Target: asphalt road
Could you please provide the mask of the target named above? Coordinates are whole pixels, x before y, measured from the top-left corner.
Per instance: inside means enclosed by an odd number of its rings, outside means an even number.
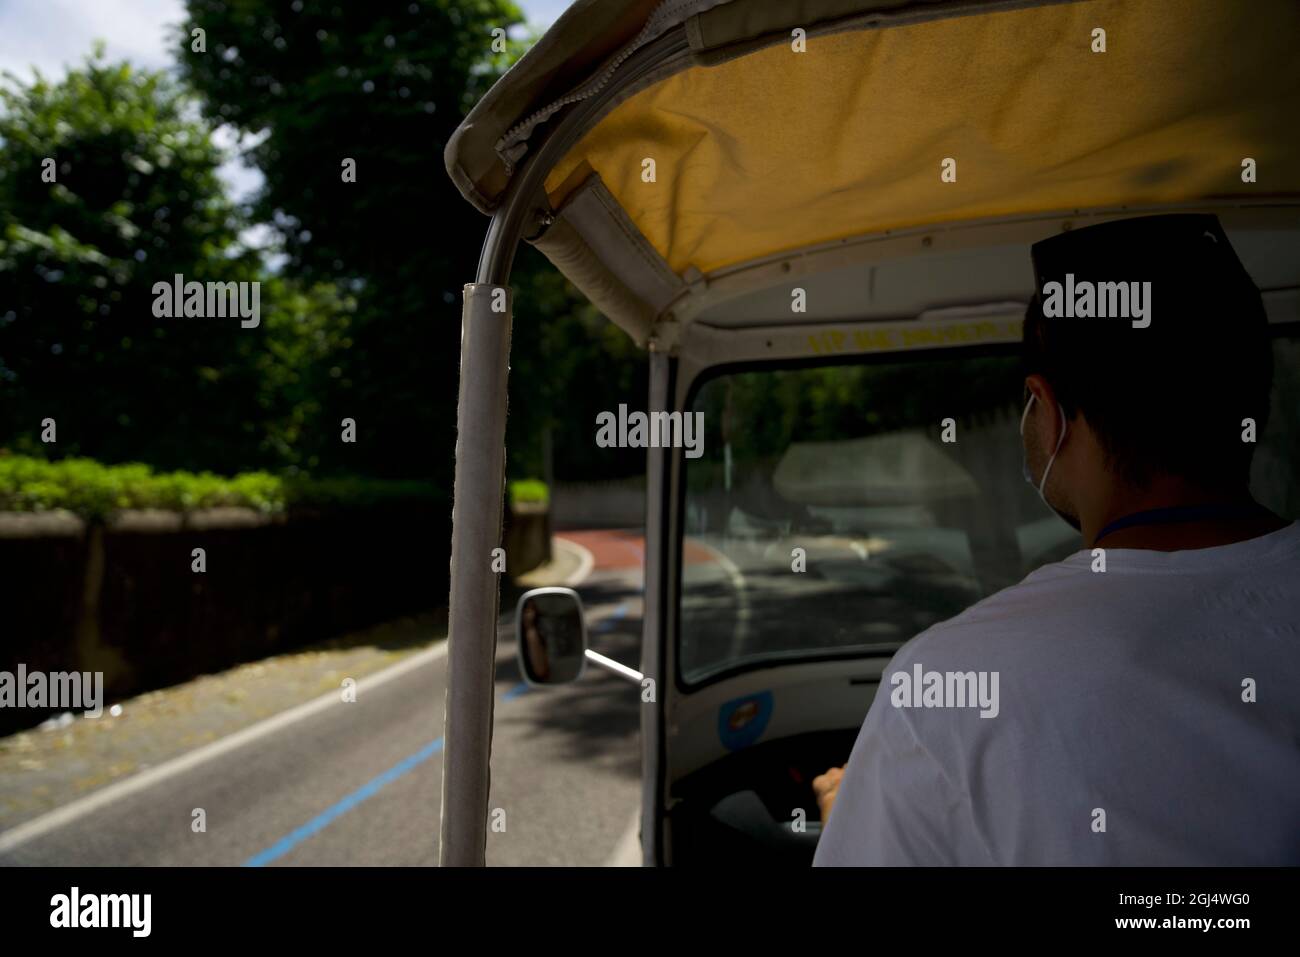
[[[430,865],[437,864],[446,658],[437,647],[394,669],[395,678],[362,680],[355,703],[336,702],[255,730],[220,753],[142,779],[133,791],[77,814],[47,819],[34,837],[8,848],[0,839],[0,865],[209,865]],[[510,611],[504,618],[498,643],[497,692],[490,805],[503,830],[489,832],[487,858],[490,865],[596,865],[629,862],[640,798],[639,686],[592,668],[574,686],[530,691],[522,684],[515,663]],[[593,649],[637,668],[642,608],[641,539],[622,533],[581,533],[578,537],[596,556],[595,568],[578,588],[586,605]],[[196,832],[192,824],[200,807],[206,816],[206,831]]]

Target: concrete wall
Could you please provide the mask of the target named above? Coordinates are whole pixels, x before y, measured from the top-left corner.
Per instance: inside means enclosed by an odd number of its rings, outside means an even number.
[[[220,509],[182,515],[165,512],[128,512],[101,526],[64,514],[0,514],[0,670],[14,672],[21,661],[31,671],[104,671],[106,693],[116,697],[168,684],[415,612],[445,606],[449,592],[450,509],[405,506],[271,516],[244,509]],[[7,730],[42,719],[28,709],[0,709],[0,724]],[[194,548],[206,549],[206,573],[191,571]]]
[[[646,487],[644,475],[629,478],[596,482],[572,483],[558,483],[551,491],[551,520],[555,529],[616,528],[635,528],[644,526]]]
[[[551,521],[549,508],[543,503],[522,503],[507,508],[503,531],[503,542],[507,556],[507,573],[513,578],[526,573],[549,561],[551,557]]]

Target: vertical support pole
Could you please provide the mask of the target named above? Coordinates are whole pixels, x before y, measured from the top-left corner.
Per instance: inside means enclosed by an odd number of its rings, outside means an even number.
[[[647,496],[645,518],[643,628],[641,672],[655,681],[655,697],[653,703],[641,702],[642,790],[641,843],[643,866],[662,865],[659,836],[664,772],[661,739],[663,724],[664,699],[672,680],[664,667],[666,659],[663,646],[668,583],[666,579],[667,557],[673,538],[667,499],[671,450],[656,446],[647,449]],[[650,354],[648,412],[672,411],[672,364],[668,355],[655,349],[652,342]]]
[[[475,282],[464,286],[454,488],[447,688],[445,702],[440,861],[443,866],[484,866],[489,792],[499,580],[491,565],[491,551],[501,543],[505,462],[505,431],[512,304],[507,287]]]

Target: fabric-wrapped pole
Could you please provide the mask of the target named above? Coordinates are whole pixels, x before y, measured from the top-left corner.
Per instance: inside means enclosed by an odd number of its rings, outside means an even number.
[[[485,859],[499,582],[492,566],[492,552],[501,542],[505,464],[505,430],[512,305],[508,288],[476,282],[465,285],[462,319],[460,378],[454,488],[448,667],[444,728],[445,739],[440,836],[440,863],[444,866],[483,866]]]

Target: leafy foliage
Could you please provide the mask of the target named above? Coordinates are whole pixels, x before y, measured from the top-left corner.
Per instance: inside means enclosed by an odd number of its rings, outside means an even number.
[[[309,281],[336,281],[354,293],[358,307],[350,347],[337,358],[338,375],[320,398],[332,421],[349,415],[365,426],[365,468],[378,475],[427,475],[450,487],[458,371],[461,286],[472,278],[487,221],[460,197],[443,169],[442,150],[470,102],[480,94],[509,56],[491,53],[492,30],[521,22],[519,9],[504,0],[376,0],[365,3],[289,3],[278,0],[187,0],[188,18],[176,40],[183,75],[203,96],[205,115],[259,139],[245,157],[265,174],[265,187],[252,205],[255,219],[274,224],[285,235],[286,271]],[[343,160],[356,160],[356,183],[342,181]],[[206,52],[193,51],[192,30],[205,30]]]
[[[60,451],[114,461],[143,458],[163,467],[217,467],[231,471],[260,466],[315,466],[338,445],[336,428],[323,426],[321,399],[333,368],[331,358],[347,346],[350,302],[325,283],[302,288],[286,280],[262,277],[260,261],[236,241],[244,221],[224,195],[216,170],[221,160],[210,126],[197,118],[191,101],[167,76],[106,63],[98,53],[56,84],[40,78],[27,86],[11,76],[0,90],[0,386],[0,442],[20,451],[46,451],[35,439],[45,417],[57,421]],[[155,319],[153,285],[177,275],[200,281],[263,281],[261,327],[243,330],[236,319]],[[47,158],[54,161],[56,181],[46,183]]]
[[[511,504],[537,503],[542,504],[549,502],[549,488],[544,482],[534,479],[523,479],[510,482],[508,486],[509,500]]]
[[[624,332],[602,317],[536,250],[530,247],[521,250],[514,280],[514,320],[511,352],[510,403],[507,427],[508,464],[512,475],[544,474],[542,434],[552,431],[555,480],[616,478],[645,472],[644,449],[599,449],[594,442],[596,415],[626,401],[631,409],[644,408],[648,395],[648,367],[644,356]]]
[[[111,462],[142,460],[161,468],[233,472],[262,468],[298,473],[426,477],[449,490],[454,449],[462,283],[472,277],[487,222],[459,196],[442,167],[442,150],[462,115],[528,42],[512,39],[504,52],[492,52],[492,29],[517,26],[520,12],[506,0],[389,0],[347,5],[254,0],[187,0],[188,19],[173,37],[183,82],[93,57],[61,82],[8,80],[0,97],[0,446],[32,455],[73,454]],[[646,397],[645,358],[531,248],[523,249],[512,278],[516,305],[508,434],[511,475],[544,475],[548,434],[559,478],[609,477],[641,470],[642,452],[597,450],[592,440],[596,412]],[[233,320],[153,318],[153,284],[179,273],[189,281],[262,281],[261,327],[244,330]],[[223,157],[211,138],[219,124],[230,124],[253,144],[244,158],[263,172],[266,186],[246,210],[227,200],[215,172]],[[270,225],[283,237],[284,270],[273,276],[239,238],[252,221]],[[58,447],[39,443],[40,422],[48,416],[58,423]],[[339,442],[342,418],[358,421],[358,443]],[[342,159],[357,161],[357,183],[342,182]],[[41,180],[46,157],[57,163],[57,183]],[[192,49],[192,29],[206,31],[206,53]]]
[[[108,466],[90,459],[70,458],[52,462],[25,456],[0,456],[0,511],[39,512],[64,509],[90,519],[102,519],[118,510],[147,508],[180,511],[226,506],[243,506],[266,512],[279,512],[291,507],[354,507],[399,502],[442,502],[444,495],[427,482],[347,478],[315,480],[277,476],[264,472],[249,472],[226,478],[207,472],[181,472],[157,473],[142,463]]]
[[[709,432],[705,440],[706,459],[689,464],[689,487],[701,489],[721,484],[721,449],[728,447],[734,464],[771,470],[793,442],[836,441],[934,425],[950,415],[965,422],[996,415],[1015,414],[1021,394],[1023,374],[1017,357],[986,356],[962,359],[959,376],[952,360],[842,364],[806,368],[754,370],[721,375],[706,381],[696,394],[693,409],[704,413]],[[953,399],[953,382],[961,383],[960,401]]]

